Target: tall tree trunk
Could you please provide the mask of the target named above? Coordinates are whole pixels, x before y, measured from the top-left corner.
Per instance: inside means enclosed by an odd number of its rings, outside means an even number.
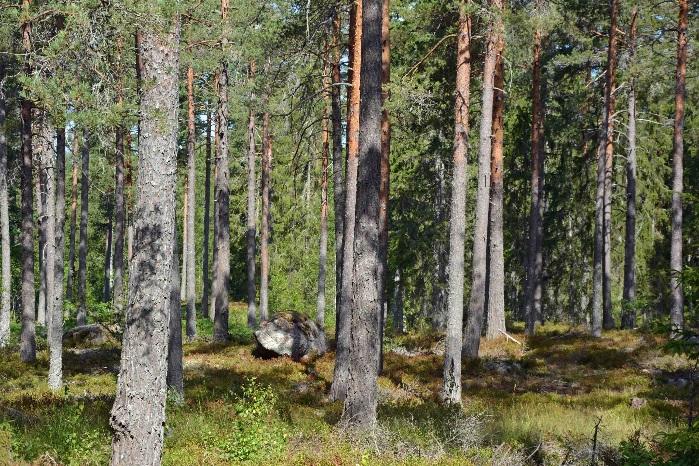
[[[186,333],[189,341],[195,340],[197,331],[196,326],[196,311],[195,302],[196,298],[195,281],[195,213],[196,202],[195,197],[196,170],[195,147],[195,141],[196,137],[195,128],[194,83],[194,69],[189,65],[187,73],[188,117],[187,129],[188,137],[187,146],[188,160],[187,165],[188,169],[187,190],[188,196],[186,229],[187,233],[186,248],[183,253],[187,255],[187,265],[186,272],[187,278],[186,301],[187,306],[186,311]]]
[[[212,293],[215,305],[214,332],[213,338],[215,342],[224,342],[229,339],[228,320],[229,287],[230,275],[229,180],[228,151],[228,69],[225,59],[220,65],[217,87],[218,95],[217,122],[217,135],[218,141],[216,159],[215,194],[216,205],[215,212],[215,237],[214,276]],[[221,0],[221,7],[222,20],[224,24],[227,20],[228,8],[228,0]],[[227,39],[225,33],[222,42],[222,49],[225,54],[227,47]]]
[[[213,240],[212,263],[215,268],[216,264],[217,248],[216,243],[218,236],[217,232],[218,204],[216,200],[216,187],[215,187],[217,176],[217,171],[218,161],[214,165],[214,203],[213,216],[214,220],[213,225]],[[215,115],[215,136],[214,138],[215,154],[219,153],[220,149],[219,130],[220,123],[218,110]],[[208,311],[209,313],[209,319],[213,322],[215,322],[216,297],[214,297],[211,301]],[[218,86],[219,77],[217,73],[215,77],[216,86]]]
[[[394,278],[394,295],[392,304],[393,312],[392,311],[393,319],[393,328],[395,333],[400,334],[404,333],[404,324],[403,301],[403,286],[401,276],[401,270],[397,268]],[[460,353],[461,339],[459,336],[458,350]]]
[[[382,0],[362,0],[362,11],[361,68],[359,160],[357,181],[353,271],[350,327],[349,376],[342,417],[343,421],[360,429],[371,429],[376,423],[378,365],[380,348],[379,325],[379,314],[381,310],[381,295],[378,274],[380,270],[379,235],[381,168],[381,46]]]
[[[1,253],[2,271],[0,309],[0,348],[6,347],[9,341],[10,333],[11,303],[11,256],[9,230],[8,170],[7,155],[6,120],[6,105],[4,93],[0,91],[0,229]],[[6,63],[4,58],[0,58],[0,80],[4,80],[6,73],[5,69]]]
[[[208,108],[207,102],[207,109],[205,153],[205,173],[204,204],[203,261],[202,269],[203,279],[203,289],[201,305],[201,314],[205,317],[209,317],[209,297],[211,282],[210,283],[209,260],[209,240],[210,216],[211,160],[211,114]]]
[[[531,94],[532,106],[530,146],[531,154],[531,201],[530,206],[527,257],[526,263],[525,308],[526,330],[527,335],[535,335],[536,322],[541,310],[542,277],[543,261],[540,238],[543,232],[542,225],[543,221],[542,216],[544,154],[543,150],[544,128],[544,118],[542,88],[542,65],[541,61],[542,45],[542,31],[538,25],[534,35],[532,70],[532,89]],[[539,0],[536,8],[540,8],[543,2]]]
[[[175,222],[175,196],[177,137],[179,20],[175,19],[171,27],[162,32],[143,31],[140,51],[143,61],[144,80],[153,84],[144,88],[140,108],[142,130],[139,142],[139,174],[137,184],[137,198],[134,218],[135,232],[134,256],[130,265],[129,282],[129,299],[116,397],[111,413],[110,424],[114,432],[111,464],[157,465],[161,462],[165,416],[167,360],[172,282],[172,268],[177,266],[173,258]]]
[[[617,0],[612,0],[610,6],[610,24],[608,48],[605,93],[605,106],[601,133],[598,165],[596,211],[595,242],[595,272],[593,278],[593,297],[592,334],[596,337],[601,336],[601,328],[609,329],[614,327],[614,321],[611,312],[611,199],[613,160],[613,134],[614,122],[613,117],[615,105],[615,82],[617,51],[617,20],[619,5]]]
[[[247,211],[246,250],[247,286],[247,324],[249,328],[255,328],[257,325],[256,306],[256,285],[255,281],[256,273],[256,198],[257,194],[255,168],[256,151],[255,140],[255,116],[252,107],[252,98],[249,113],[247,133],[248,139],[247,168]]]
[[[467,174],[467,161],[469,122],[470,84],[470,57],[471,19],[467,12],[468,0],[462,0],[460,8],[459,28],[457,43],[455,121],[451,210],[450,229],[450,249],[448,269],[449,284],[447,326],[442,394],[444,401],[448,403],[461,404],[461,366],[464,288],[465,227],[466,223],[465,213]]]
[[[115,314],[120,318],[123,317],[125,302],[124,275],[124,251],[126,226],[126,211],[124,193],[124,128],[120,126],[116,128],[115,159],[115,176],[114,239],[113,262],[114,277],[113,280],[113,301]]]
[[[56,146],[55,173],[55,256],[54,279],[54,303],[50,303],[52,340],[54,347],[54,357],[52,367],[56,369],[53,375],[58,375],[57,380],[61,381],[62,351],[63,320],[64,276],[64,250],[65,204],[65,128],[62,126],[57,129]]]
[[[318,280],[318,284],[316,304],[316,322],[321,330],[321,335],[324,339],[325,333],[326,281],[327,251],[328,245],[328,178],[330,143],[330,132],[328,120],[328,108],[329,97],[327,88],[330,84],[329,76],[323,78],[323,86],[325,90],[325,100],[321,124],[322,149],[321,168],[321,197],[320,220],[319,259]]]
[[[388,281],[388,251],[389,217],[390,171],[390,151],[391,129],[387,105],[390,95],[388,87],[390,83],[390,0],[382,0],[381,50],[382,84],[381,100],[382,104],[381,131],[380,187],[379,198],[379,266],[378,274],[380,295],[379,326],[380,349],[379,358],[379,373],[382,373],[383,365],[384,317],[387,307],[388,297],[387,293]]]
[[[110,214],[108,220],[106,231],[105,245],[104,264],[103,287],[103,302],[111,302],[111,286],[112,264],[112,257],[113,223],[112,214]]]
[[[342,52],[340,44],[341,38],[341,18],[339,8],[335,7],[333,11],[332,38],[331,103],[332,137],[333,146],[332,151],[334,220],[335,232],[335,305],[336,313],[340,308],[342,284],[343,248],[345,197],[345,188],[343,159],[341,95],[341,74],[340,65],[342,57]]]
[[[262,211],[260,243],[261,278],[260,287],[260,320],[267,320],[269,315],[268,300],[269,272],[270,270],[269,253],[270,213],[270,194],[271,173],[272,155],[272,138],[270,132],[270,113],[266,111],[263,116],[263,145],[261,186],[262,190]]]
[[[21,111],[22,125],[21,205],[22,219],[22,232],[21,236],[22,248],[22,304],[23,308],[20,353],[21,359],[25,362],[33,362],[36,357],[35,314],[34,258],[33,184],[32,149],[32,103],[25,99],[22,103]]]
[[[360,67],[362,51],[361,43],[362,37],[362,0],[355,0],[352,6],[350,17],[350,75],[351,83],[348,104],[347,129],[347,154],[345,184],[344,228],[342,246],[342,261],[340,306],[336,310],[336,349],[334,373],[330,396],[334,400],[345,400],[349,381],[350,333],[351,303],[353,291],[353,284],[355,221],[359,150],[360,95],[361,83]]]
[[[628,100],[628,126],[627,130],[628,146],[628,152],[626,168],[626,200],[627,200],[625,238],[624,275],[622,327],[628,329],[634,328],[636,319],[636,255],[636,177],[637,171],[636,148],[636,95],[635,78],[632,73],[629,83]],[[634,6],[631,16],[631,22],[629,40],[629,66],[633,66],[635,58],[637,43],[637,23],[638,7]]]
[[[89,134],[87,129],[83,129],[83,134],[81,152],[82,165],[81,172],[81,188],[79,246],[78,251],[78,299],[77,324],[84,325],[87,320],[86,295],[87,263],[88,219],[89,179]]]
[[[186,253],[188,241],[188,230],[187,226],[188,220],[188,206],[189,202],[188,197],[189,195],[188,190],[185,185],[183,196],[183,226],[182,249],[183,253],[181,259],[182,259],[181,274],[180,301],[186,301],[187,279],[187,274],[188,254]]]
[[[491,340],[501,336],[500,331],[505,331],[504,272],[503,203],[503,158],[505,98],[504,91],[504,35],[501,35],[498,47],[498,58],[494,83],[495,88],[492,127],[491,180],[491,191],[489,229],[488,239],[489,245],[488,290],[486,340]]]
[[[46,121],[43,113],[35,108],[35,117],[34,121],[37,123],[38,131],[37,137],[33,141],[35,145],[33,152],[35,159],[35,163],[38,168],[35,180],[35,194],[36,208],[38,215],[38,257],[39,287],[37,309],[36,313],[37,323],[44,326],[47,326],[46,303],[46,267],[45,263],[47,232],[46,226],[47,204],[46,188],[47,180],[45,171],[41,169],[43,153],[52,149],[48,146],[51,144],[51,140],[47,138],[50,133],[46,126]]]
[[[35,305],[34,270],[34,252],[33,185],[32,160],[32,102],[24,98],[21,104],[21,143],[22,162],[21,167],[21,204],[22,226],[21,238],[22,250],[22,324],[20,342],[20,356],[23,362],[33,362],[36,358]],[[28,57],[31,50],[31,22],[25,21],[21,28],[24,50]],[[24,72],[26,76],[30,76],[32,71],[30,62],[26,57],[24,65]],[[22,5],[26,13],[30,6],[30,0],[23,0]]]
[[[616,95],[615,90],[616,82],[617,48],[618,40],[617,36],[619,0],[611,0],[611,21],[608,54],[608,66],[607,83],[608,87],[606,103],[607,112],[605,133],[606,137],[605,154],[604,199],[604,262],[603,267],[604,271],[603,288],[603,329],[613,329],[615,324],[612,312],[612,286],[611,253],[612,192],[614,137],[614,119]]]
[[[55,154],[52,140],[55,135],[55,130],[49,119],[48,113],[44,113],[41,126],[42,132],[41,136],[43,140],[41,144],[42,150],[40,155],[41,161],[40,168],[42,176],[45,182],[45,208],[45,218],[44,225],[46,234],[44,260],[47,335],[48,339],[49,356],[48,386],[56,391],[62,384],[62,341],[63,333],[62,316],[56,316],[56,311],[63,312],[56,307],[55,294],[55,255],[56,251],[55,236]]]
[[[676,336],[682,331],[684,324],[683,312],[684,308],[684,298],[680,275],[683,269],[682,244],[683,239],[682,234],[683,212],[682,200],[683,190],[683,156],[684,152],[683,139],[685,112],[686,77],[688,38],[687,32],[688,24],[688,0],[679,0],[678,37],[675,94],[675,108],[673,142],[673,171],[672,194],[672,223],[670,261],[671,276],[670,280],[671,294],[671,307],[670,312],[671,328],[671,336]]]
[[[182,323],[180,293],[179,260],[177,242],[177,229],[175,226],[173,234],[173,264],[171,267],[169,305],[170,312],[169,321],[168,353],[167,360],[167,376],[166,383],[173,396],[175,403],[180,404],[184,401],[183,359],[182,336]]]
[[[66,298],[72,302],[75,286],[74,280],[75,274],[75,254],[77,214],[78,196],[78,161],[79,139],[77,128],[74,125],[72,133],[72,143],[71,147],[72,159],[71,198],[71,213],[69,231],[69,260],[68,269]]]
[[[470,358],[477,358],[480,342],[480,338],[486,309],[487,283],[487,256],[490,185],[491,134],[493,113],[494,78],[498,52],[498,45],[502,31],[502,0],[492,0],[491,4],[495,9],[494,13],[495,17],[491,19],[487,35],[487,47],[484,65],[481,119],[480,125],[478,171],[473,250],[472,259],[472,282],[466,331],[463,343],[463,356]]]

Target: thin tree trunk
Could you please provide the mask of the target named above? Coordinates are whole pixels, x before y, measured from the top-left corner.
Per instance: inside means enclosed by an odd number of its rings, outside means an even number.
[[[196,172],[195,145],[196,134],[195,129],[194,80],[194,69],[189,65],[187,73],[188,117],[187,131],[188,135],[187,147],[188,157],[187,205],[187,219],[186,224],[187,236],[186,248],[183,254],[187,254],[187,267],[185,271],[187,276],[186,302],[187,306],[186,311],[186,333],[190,342],[196,338],[197,331],[196,326],[196,309],[195,302],[196,298],[195,281],[195,213],[196,201],[195,194]]]
[[[203,259],[202,271],[203,277],[203,289],[201,305],[201,313],[203,317],[209,317],[209,296],[211,283],[210,279],[209,264],[209,235],[210,221],[211,173],[211,114],[207,106],[207,120],[205,150],[205,171],[204,204]]]
[[[188,230],[187,226],[188,220],[188,203],[189,205],[188,197],[189,195],[188,190],[185,185],[183,196],[183,226],[182,249],[183,253],[181,259],[182,260],[181,271],[180,301],[186,301],[187,279],[187,272],[188,254],[186,253],[188,241]]]
[[[461,404],[461,366],[464,288],[465,224],[466,226],[465,209],[466,197],[470,91],[470,57],[471,19],[467,12],[468,0],[462,0],[460,7],[459,30],[457,42],[455,117],[455,126],[453,156],[453,171],[450,228],[450,249],[448,269],[449,282],[447,327],[443,376],[442,398],[446,403]],[[397,273],[396,280],[402,291],[400,277]],[[399,324],[402,330],[402,311]]]
[[[381,135],[380,181],[379,204],[379,269],[378,273],[380,297],[379,324],[380,349],[379,356],[379,374],[383,368],[384,316],[387,307],[388,297],[387,291],[388,283],[388,253],[389,219],[390,171],[390,154],[391,128],[387,106],[390,95],[388,88],[390,81],[390,0],[382,0],[382,17],[381,34],[382,50],[381,54],[382,78],[382,89],[381,96],[382,102]]]
[[[115,159],[115,202],[114,215],[115,219],[114,228],[114,239],[113,262],[114,277],[113,282],[113,301],[115,314],[121,318],[124,312],[125,300],[124,277],[124,251],[126,226],[126,213],[124,193],[124,128],[120,126],[116,128]]]
[[[611,312],[611,199],[613,160],[613,131],[614,123],[613,118],[615,103],[615,82],[617,47],[617,30],[618,0],[612,0],[611,5],[605,93],[605,105],[600,142],[597,181],[597,187],[594,261],[595,267],[593,278],[592,336],[601,337],[601,328],[609,329],[614,327],[614,321]]]
[[[217,85],[218,95],[217,122],[218,141],[216,159],[215,194],[216,203],[215,214],[215,239],[214,276],[212,293],[215,305],[214,333],[213,338],[215,342],[224,342],[229,339],[228,316],[230,269],[229,186],[228,148],[228,70],[226,61],[221,61]],[[228,10],[228,0],[221,0],[222,21],[226,23]],[[227,46],[227,39],[224,33],[222,49],[225,53]]]
[[[331,76],[331,109],[333,153],[332,153],[334,217],[335,235],[335,305],[336,313],[340,308],[341,294],[343,249],[342,248],[344,228],[345,188],[343,160],[342,135],[341,88],[341,74],[340,65],[342,54],[340,43],[341,39],[341,18],[339,8],[335,7],[333,11],[332,65]]]
[[[316,304],[316,321],[321,331],[321,335],[324,339],[325,333],[326,279],[327,253],[328,245],[328,177],[330,141],[327,104],[329,100],[326,90],[326,96],[321,123],[322,143],[321,178],[321,197],[320,220],[319,259],[318,280],[318,284]],[[329,83],[329,79],[324,78],[324,89]]]
[[[261,179],[262,189],[262,211],[260,245],[261,276],[260,289],[260,321],[267,320],[269,316],[268,299],[269,273],[270,269],[269,252],[270,216],[271,215],[270,196],[271,171],[272,157],[272,138],[270,132],[270,113],[266,111],[263,116],[263,140],[262,173]]]
[[[614,130],[615,96],[617,56],[617,28],[619,4],[619,0],[611,0],[611,21],[608,54],[608,67],[607,82],[608,88],[606,102],[606,123],[605,134],[606,138],[605,151],[604,198],[604,258],[603,269],[604,273],[603,286],[603,329],[613,329],[615,324],[612,312],[612,272],[611,268],[612,192],[614,137]]]
[[[46,235],[45,242],[45,256],[44,261],[47,332],[49,351],[49,360],[48,383],[49,387],[54,390],[60,389],[62,385],[62,345],[63,329],[62,316],[56,316],[56,311],[62,311],[56,307],[55,294],[55,256],[56,250],[55,235],[56,231],[55,216],[55,154],[52,142],[55,133],[54,126],[50,123],[48,113],[44,113],[42,125],[42,139],[41,164],[40,169],[45,180],[45,219],[44,223]]]
[[[393,310],[392,314],[393,316],[393,328],[395,333],[400,334],[404,334],[403,293],[403,286],[401,278],[401,273],[400,269],[397,269],[394,278],[394,296],[392,304]],[[461,343],[461,338],[459,338],[458,350],[460,353]]]
[[[332,400],[345,400],[349,380],[350,332],[351,305],[353,290],[353,283],[355,224],[359,149],[360,96],[361,82],[360,67],[362,50],[361,46],[362,34],[362,0],[355,0],[352,7],[350,17],[350,69],[351,83],[348,104],[347,129],[347,154],[345,184],[344,228],[342,246],[342,261],[340,306],[336,310],[336,349],[334,373],[330,394]]]
[[[472,259],[472,282],[468,316],[463,344],[463,356],[477,359],[481,334],[486,309],[487,283],[487,256],[490,185],[491,136],[493,109],[494,78],[498,52],[498,45],[502,31],[502,0],[492,0],[491,4],[496,10],[488,28],[486,54],[484,63],[481,120],[480,125],[478,171],[473,250]]]
[[[72,171],[71,194],[71,214],[69,232],[69,258],[67,284],[66,298],[71,301],[73,300],[74,290],[75,286],[74,282],[75,272],[75,256],[76,250],[75,246],[76,240],[77,209],[78,189],[78,162],[79,138],[77,129],[74,125],[73,131],[71,151],[72,155]]]
[[[683,186],[683,157],[684,153],[683,136],[685,113],[686,76],[688,39],[687,31],[688,25],[688,0],[679,0],[678,37],[675,95],[675,109],[673,139],[673,171],[672,194],[672,223],[670,261],[671,276],[670,280],[671,302],[670,316],[671,326],[671,336],[675,337],[679,335],[684,325],[684,300],[682,284],[680,278],[683,269],[682,244],[683,208],[682,204]]]
[[[9,341],[10,333],[11,303],[11,257],[9,229],[8,175],[6,125],[6,105],[4,93],[0,92],[0,229],[2,265],[2,271],[0,309],[0,348],[6,347]],[[0,58],[0,81],[6,77],[6,63],[4,58]]]
[[[144,80],[153,84],[144,88],[140,108],[142,130],[139,142],[139,174],[137,184],[137,198],[134,218],[135,230],[134,257],[130,265],[129,284],[129,299],[116,397],[111,413],[110,424],[114,432],[111,464],[159,465],[161,461],[165,418],[167,360],[172,282],[172,268],[177,266],[173,258],[175,222],[175,196],[177,137],[179,20],[175,19],[168,32],[143,31],[140,53],[143,60]]]
[[[182,337],[182,323],[180,293],[179,261],[177,243],[177,229],[173,228],[173,265],[171,265],[169,306],[170,310],[169,323],[168,351],[167,364],[167,379],[166,381],[168,389],[171,393],[176,404],[181,404],[184,400],[183,358]]]
[[[112,251],[113,220],[111,213],[108,219],[105,243],[104,265],[103,286],[103,302],[111,302],[111,287]]]
[[[257,326],[256,305],[256,285],[255,281],[256,273],[256,197],[257,196],[255,166],[256,153],[255,140],[255,116],[252,107],[252,98],[249,113],[247,133],[248,139],[247,166],[247,211],[246,250],[247,286],[247,324],[249,328],[254,328]]]
[[[79,245],[78,252],[78,260],[79,264],[78,273],[78,301],[77,324],[84,325],[87,320],[86,295],[87,263],[88,208],[89,190],[89,135],[87,129],[83,129],[83,142],[81,150],[82,167],[81,172],[81,189]]]
[[[214,220],[213,225],[213,239],[212,262],[215,268],[216,262],[217,249],[216,242],[218,237],[217,230],[218,206],[218,202],[216,202],[216,187],[214,186],[214,203],[213,216]],[[217,110],[215,118],[215,139],[214,143],[215,149],[215,153],[218,154],[220,150],[219,131],[220,122],[218,112]],[[216,299],[215,298],[211,300],[209,311],[209,317],[212,322],[215,322]],[[215,185],[217,177],[217,161],[214,165],[214,185]],[[217,74],[215,78],[217,87],[219,79]]]
[[[23,362],[33,362],[36,358],[35,305],[34,270],[34,252],[33,185],[32,160],[32,103],[26,99],[22,99],[21,110],[21,143],[22,160],[21,169],[21,203],[22,225],[21,241],[22,247],[22,324],[20,342],[20,356]],[[27,55],[31,52],[31,22],[25,21],[21,28],[24,50]],[[32,71],[29,60],[25,58],[24,70],[25,76],[30,76]],[[29,10],[30,0],[23,0],[22,5],[24,10]]]
[[[56,370],[53,375],[58,374],[59,385],[62,378],[61,370],[62,362],[63,310],[64,286],[63,282],[64,274],[64,257],[65,197],[65,128],[62,126],[57,129],[56,148],[55,171],[55,255],[54,280],[54,302],[50,304],[52,337],[54,348],[53,366]]]
[[[532,91],[531,95],[532,103],[531,132],[530,148],[531,152],[531,202],[530,206],[527,257],[526,264],[525,305],[526,335],[535,335],[536,321],[541,309],[541,285],[543,264],[541,250],[539,246],[543,223],[541,203],[542,204],[544,156],[543,152],[544,126],[544,118],[542,88],[542,65],[541,61],[542,45],[542,31],[538,26],[534,34],[532,70]],[[541,8],[542,0],[537,3],[537,8]]]
[[[486,340],[492,340],[502,335],[500,332],[505,330],[504,273],[503,202],[503,158],[505,98],[504,91],[504,36],[501,36],[498,46],[498,61],[496,66],[493,116],[492,125],[491,180],[491,193],[488,242],[489,240],[488,290],[487,313]]]
[[[378,366],[380,349],[379,318],[381,303],[380,281],[377,276],[380,270],[379,235],[380,204],[379,197],[381,181],[381,46],[382,0],[362,0],[361,78],[360,109],[359,163],[357,180],[353,275],[353,295],[351,301],[349,372],[347,391],[342,416],[343,422],[361,429],[372,429],[376,423]]]
[[[37,175],[35,179],[35,194],[36,208],[38,215],[38,248],[39,252],[38,257],[39,287],[37,309],[36,313],[37,319],[37,323],[46,327],[47,323],[46,307],[46,267],[45,263],[47,232],[46,227],[47,204],[46,193],[46,172],[41,167],[43,153],[51,149],[46,146],[51,144],[50,139],[47,139],[48,130],[44,127],[46,123],[43,112],[39,111],[35,109],[35,121],[38,127],[38,137],[34,139],[34,151],[35,163],[38,168]]]
[[[634,328],[636,320],[636,255],[636,177],[637,171],[636,148],[636,105],[635,78],[632,73],[629,84],[628,99],[628,126],[627,130],[628,146],[628,152],[626,168],[626,197],[627,201],[626,218],[623,302],[622,327],[628,329]],[[631,68],[634,64],[637,42],[637,21],[638,9],[635,5],[632,11],[629,41],[629,65]]]

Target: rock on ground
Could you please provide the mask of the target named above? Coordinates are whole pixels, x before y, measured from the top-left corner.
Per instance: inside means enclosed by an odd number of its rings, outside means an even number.
[[[101,324],[97,323],[78,326],[64,332],[63,339],[64,346],[69,347],[85,347],[98,346],[107,343],[118,343],[118,338],[108,328]]]
[[[321,355],[327,350],[324,333],[311,318],[297,312],[287,311],[274,314],[270,320],[261,322],[259,329],[253,332],[258,345],[257,352],[261,356],[272,355],[289,356],[296,360],[315,355]]]

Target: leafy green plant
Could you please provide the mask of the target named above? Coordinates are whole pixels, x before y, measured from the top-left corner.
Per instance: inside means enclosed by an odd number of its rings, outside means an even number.
[[[263,385],[254,378],[250,378],[242,388],[242,393],[233,397],[236,416],[230,434],[220,439],[213,441],[215,447],[225,460],[243,462],[259,460],[263,457],[267,459],[283,451],[287,440],[286,427],[280,420],[277,412],[278,398],[276,393],[268,386]]]

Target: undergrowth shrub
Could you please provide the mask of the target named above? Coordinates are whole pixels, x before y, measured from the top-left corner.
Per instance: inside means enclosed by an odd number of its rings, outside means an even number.
[[[242,462],[258,462],[263,459],[268,460],[284,451],[287,440],[286,425],[279,419],[277,394],[270,387],[257,382],[256,378],[250,378],[242,388],[242,394],[233,396],[235,413],[236,413],[230,433],[221,438],[208,437],[208,441],[220,454],[224,460]]]

